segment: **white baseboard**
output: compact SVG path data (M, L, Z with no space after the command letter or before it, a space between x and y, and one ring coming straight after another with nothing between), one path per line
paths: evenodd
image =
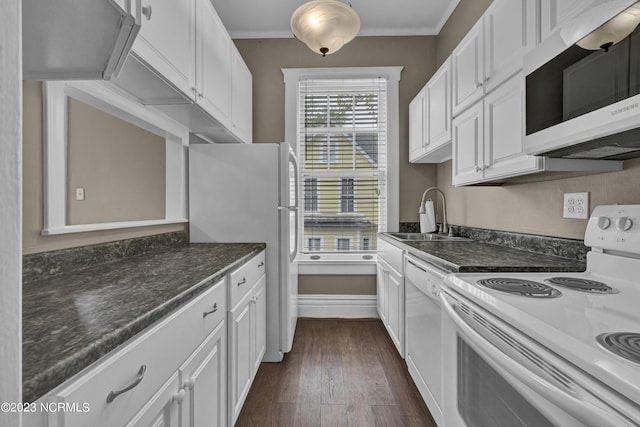
M298 295L298 312L299 317L321 318L379 318L376 307L376 295Z

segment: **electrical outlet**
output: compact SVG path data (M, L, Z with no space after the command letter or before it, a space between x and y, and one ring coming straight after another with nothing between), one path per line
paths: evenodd
M564 193L563 217L565 218L588 219L589 215L589 192L580 192L578 193Z
M75 189L76 193L76 201L83 201L85 198L84 188L77 188Z

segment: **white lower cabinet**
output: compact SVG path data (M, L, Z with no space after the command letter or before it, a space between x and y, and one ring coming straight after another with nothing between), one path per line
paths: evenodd
M227 388L226 339L226 321L221 323L182 366L179 370L181 389L184 394L184 399L181 409L181 426L226 426L226 392Z
M229 393L229 415L232 426L234 424L241 410L266 349L266 295L265 276L262 275L235 307L231 309L229 316Z
M39 399L37 405L77 407L78 411L58 411L47 414L40 412L23 414L23 426L28 427L92 427L133 426L227 427L235 422L265 352L266 344L266 282L263 251L188 303ZM229 290L231 286L240 287L233 281L246 282L248 277L250 281L243 296ZM230 312L232 295L241 299ZM233 395L230 390L239 390Z
M404 252L399 248L379 238L378 243L377 278L377 308L381 319L400 355L404 358L405 353L404 346L404 288L403 265L402 257Z

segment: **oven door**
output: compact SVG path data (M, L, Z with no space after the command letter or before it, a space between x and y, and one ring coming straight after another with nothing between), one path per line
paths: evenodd
M616 402L624 406L622 399L565 361L453 291L443 288L440 297L445 313L443 327L444 378L450 379L445 382L444 410L445 426L468 427L511 426L527 426L534 427L557 426L567 427L582 426L615 427L638 425L616 409Z

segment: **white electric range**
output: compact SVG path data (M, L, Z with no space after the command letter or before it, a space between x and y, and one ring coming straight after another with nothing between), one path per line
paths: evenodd
M497 426L640 426L640 205L610 205L595 207L587 227L584 244L592 249L587 255L587 271L578 273L506 273L454 274L447 277L440 296L447 315L444 330L445 375L455 378L445 389L445 425L474 427Z

